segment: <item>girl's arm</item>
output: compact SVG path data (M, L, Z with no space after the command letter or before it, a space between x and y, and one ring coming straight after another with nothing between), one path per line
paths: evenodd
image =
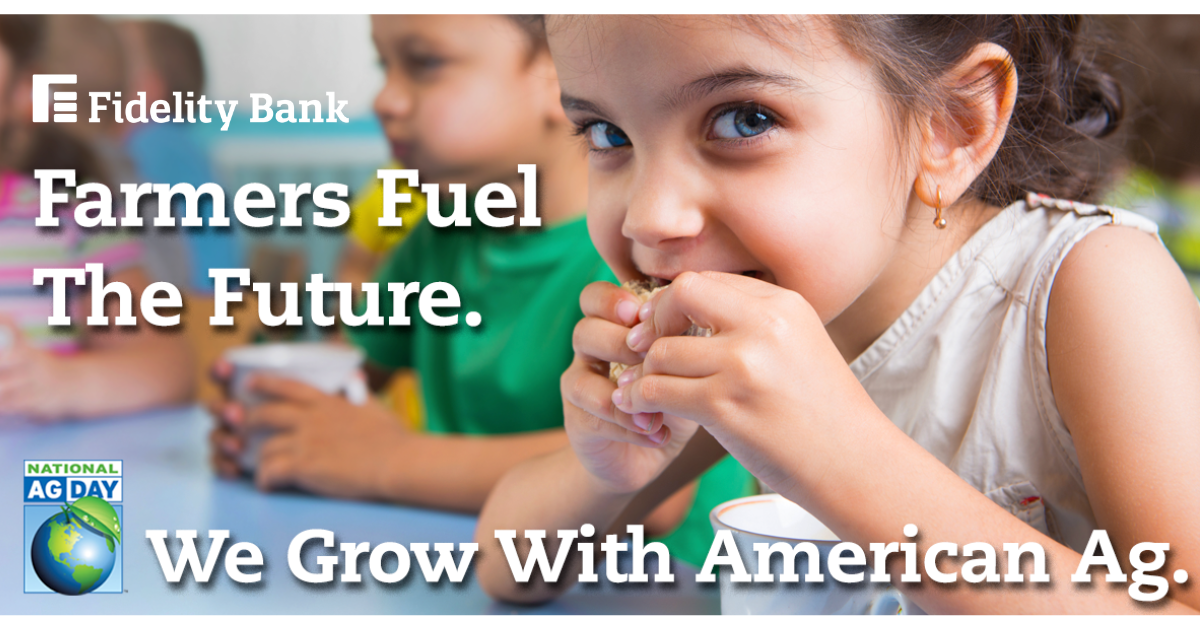
M84 330L83 348L77 354L61 356L30 346L21 339L0 361L0 408L45 419L92 418L139 411L189 400L194 386L191 352L182 334L154 327L141 320L136 328L110 327L105 329L83 325L90 302L78 299L72 319ZM135 267L115 274L109 280L123 282L130 287L136 313L142 292L149 283L143 271ZM105 311L111 321L118 313L117 300L111 299Z
M1130 577L1129 550L1139 542L1170 542L1167 564L1155 574L1168 578L1168 598L1153 604L1140 604L1127 593L1133 581L1106 583L1104 570L1094 570L1091 585L1070 581L1083 556L1038 532L990 501L891 425L880 422L877 440L868 440L854 458L883 464L869 475L848 470L841 475L848 483L829 487L816 502L827 507L851 538L860 543L901 540L898 533L906 523L920 524L919 547L922 553L935 542L988 542L1001 554L1003 542L1037 542L1046 550L1049 585L1008 584L990 589L960 582L947 588L923 576L923 586L907 591L926 611L950 613L1185 613L1200 608L1200 591L1190 584L1200 572L1200 484L1195 483L1196 456L1200 449L1200 308L1174 262L1155 239L1134 229L1101 228L1076 245L1061 267L1051 293L1047 346L1055 400L1072 434L1098 527L1108 531L1125 574ZM1175 569L1188 570L1189 584L1175 584ZM877 516L868 519L856 506L870 505ZM959 570L961 562L942 562L944 570ZM891 563L892 580L903 570L899 562Z
M1129 583L1110 583L1094 577L1092 586L1078 586L1070 580L1082 557L1031 528L983 496L897 428L871 401L829 338L813 309L796 294L735 275L685 273L653 301L636 350L648 353L636 380L622 387L620 409L626 413L672 413L697 421L763 482L809 510L843 539L859 544L905 542L903 527L911 522L919 527L919 560L934 543L989 543L1000 553L1004 543L1038 542L1046 551L1050 584L979 587L962 581L944 588L925 575L920 586L900 584L901 563L892 564L891 579L908 590L918 605L932 612L1180 612L1198 604L1196 589L1172 584L1170 599L1153 606L1138 605L1127 593ZM1198 488L1193 479L1200 438L1195 411L1200 405L1194 384L1200 380L1200 314L1176 267L1156 243L1136 232L1104 229L1084 240L1068 258L1051 298L1050 365L1056 397L1074 435L1091 500L1101 527L1113 527L1120 556L1136 542L1170 542L1174 567L1196 574ZM710 340L675 336L692 323L716 330ZM960 571L962 558L947 558L938 563L944 572ZM732 314L720 306L734 303L743 305Z
M480 551L477 561L477 575L483 589L495 599L521 603L537 603L552 599L571 587L578 576L580 556L578 552L572 553L556 584L548 584L535 578L528 584L517 584L494 531L508 529L517 531L516 545L523 563L529 550L523 534L528 529L541 529L551 533L561 529L577 530L584 524L591 524L597 533L594 540L601 541L606 534L624 534L626 523L646 524L648 534L650 520L664 520L677 524L683 517L691 500L675 501L672 492L676 494L726 453L706 432L699 431L666 470L649 485L640 491L616 492L587 470L570 447L526 462L514 468L497 483L481 513L476 533ZM558 539L552 535L543 540L548 558L556 558Z
M1089 499L1100 527L1107 530L1128 574L1129 549L1140 542L1168 542L1172 546L1162 574L1171 582L1170 596L1200 610L1200 590L1191 584L1200 577L1200 488L1197 478L1200 435L1200 307L1183 274L1156 238L1134 229L1106 227L1092 233L1073 248L1060 269L1052 289L1047 326L1047 347L1051 381L1057 406L1073 437ZM1182 568L1191 576L1186 586L1175 586L1172 574Z
M479 574L482 587L495 598L532 603L553 598L573 582L571 566L558 584L517 585L493 533L498 529L515 529L521 536L526 529L576 529L588 522L602 538L607 533L624 533L624 523L646 523L660 519L650 511L726 454L719 444L693 423L658 414L636 419L620 411L610 400L616 387L609 379L609 362L636 364L642 359L624 343L630 326L635 323L641 302L621 287L599 281L583 289L580 307L586 317L576 325L573 341L576 356L561 378L565 428L572 447L517 467L499 483L483 509L475 538L481 547ZM673 511L666 520L677 524L688 502L669 500L659 510ZM578 562L577 554L571 554L572 563Z
M255 475L257 484L265 490L296 487L322 495L399 503L473 513L480 510L495 484L513 467L525 461L563 448L568 443L564 431L557 429L506 435L478 436L418 434L408 429L403 421L373 399L365 406L355 406L340 396L330 395L296 381L258 374L250 386L272 402L247 410L232 402L222 412L223 425L213 431L214 463L221 474L238 475L244 434L259 431L273 431L261 448ZM669 530L679 519L660 514L662 527Z
M567 453L574 459L564 432L556 429L523 434L484 436L409 434L387 463L380 495L390 501L472 513L481 512L500 480L507 478L509 471L532 459L550 458L557 453ZM667 534L683 519L694 493L694 484L686 487L676 484L669 488L675 495L663 495L655 491L653 502L639 507L635 522L644 523L647 536ZM654 509L669 496L672 500L662 509ZM572 471L566 473L569 479L578 465L576 458Z

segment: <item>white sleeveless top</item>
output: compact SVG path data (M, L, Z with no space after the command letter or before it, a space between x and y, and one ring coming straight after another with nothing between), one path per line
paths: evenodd
M1084 489L1076 449L1052 396L1046 349L1046 320L1051 289L1057 271L1073 245L1094 230L1106 224L1128 225L1156 235L1156 224L1136 214L1107 207L1061 201L1034 194L1010 206L979 229L944 266L906 311L850 366L878 407L901 429L971 485L1027 523L1081 553L1097 522Z

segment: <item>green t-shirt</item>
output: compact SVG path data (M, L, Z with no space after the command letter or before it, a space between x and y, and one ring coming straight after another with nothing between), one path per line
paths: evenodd
M383 287L388 282L448 282L460 295L459 324L442 328L427 324L418 316L416 295L409 295L406 310L411 320L410 327L360 327L348 330L351 338L374 363L393 368L414 367L420 378L426 414L425 425L428 432L491 435L559 428L563 423L559 378L573 358L571 338L575 325L582 317L578 297L587 283L614 278L590 242L585 219L581 218L540 230L498 230L475 223L468 228L436 228L423 221L384 263L376 277ZM391 291L380 291L380 308L385 317L393 311ZM465 315L473 310L482 316L482 323L473 329L465 323Z
M562 428L563 420L559 378L573 358L572 333L582 314L578 299L584 287L594 281L617 281L590 241L584 217L539 230L499 230L476 224L466 228L435 228L423 221L391 254L375 278L381 284L380 311L386 319L392 312L392 293L386 290L387 282L447 282L455 287L460 295L459 324L447 327L430 326L419 317L414 294L406 302L411 325L348 328L349 336L373 362L390 368L412 367L419 375L425 406L425 427L430 433L489 435ZM730 457L702 476L693 508L680 527L665 538L675 558L699 565L713 539L707 513L718 503L748 494L753 478ZM483 323L473 329L465 324L465 315L472 310L481 314Z

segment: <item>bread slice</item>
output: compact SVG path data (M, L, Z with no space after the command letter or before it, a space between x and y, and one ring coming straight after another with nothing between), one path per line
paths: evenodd
M623 283L622 287L632 293L643 304L651 299L668 285L661 285L655 280L631 280ZM694 324L687 329L682 336L709 337L713 334L711 329L701 328ZM621 375L630 366L620 363L610 363L610 380L615 383Z

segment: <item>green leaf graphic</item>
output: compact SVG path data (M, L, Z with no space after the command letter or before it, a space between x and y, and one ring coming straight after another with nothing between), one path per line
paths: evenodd
M100 498L88 496L79 499L69 506L70 512L86 524L96 529L102 533L115 539L117 543L121 542L120 522L114 508L106 501Z

